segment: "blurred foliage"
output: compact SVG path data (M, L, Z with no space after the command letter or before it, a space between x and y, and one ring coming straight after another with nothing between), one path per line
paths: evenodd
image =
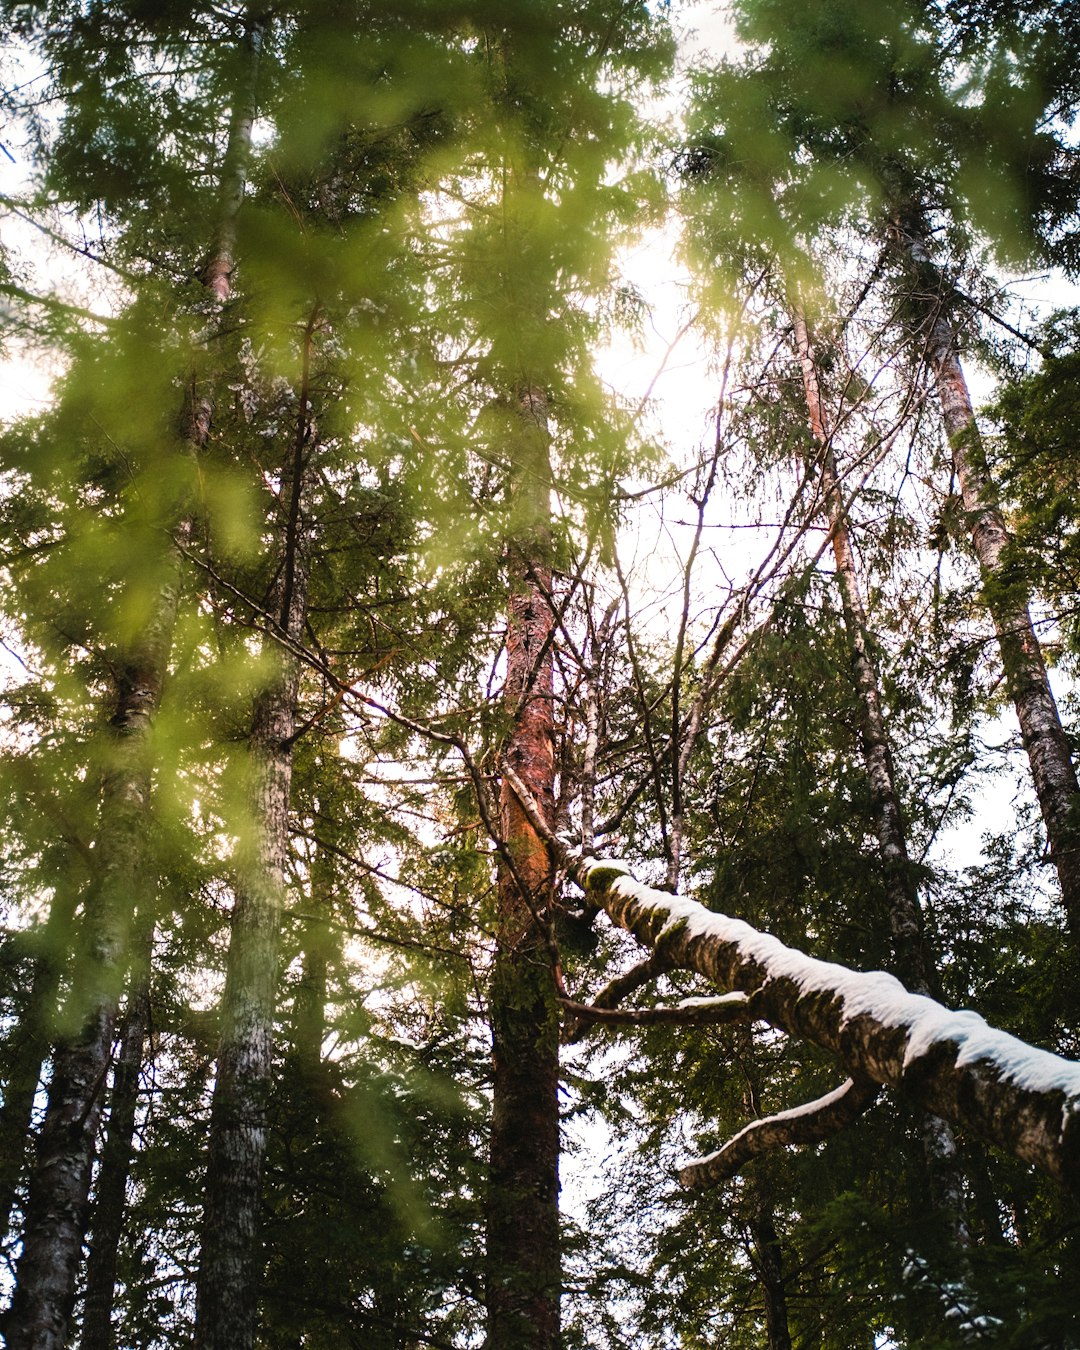
M76 980L86 898L101 867L102 783L113 766L116 690L166 591L178 602L167 677L153 729L154 774L137 908L156 922L147 1049L117 1310L119 1344L171 1346L189 1335L204 1149L237 839L251 829L248 744L253 703L273 675L273 597L286 537L289 472L304 461L299 517L312 577L303 643L264 1231L263 1345L474 1343L481 1332L492 849L459 748L488 779L506 723L498 698L517 390L546 389L551 414L563 825L577 827L590 699L600 711L598 810L617 814L621 846L659 873L670 855L680 719L707 675L708 642L695 628L677 670L678 598L649 621L620 592L618 534L666 467L598 376L593 356L613 329L649 318L620 270L619 245L663 220L675 185L707 326L737 311L741 322L713 480L705 455L678 509L720 494L747 511L787 513L802 542L751 608L758 628L719 687L683 782L686 879L702 899L822 956L870 969L893 961L841 608L822 553L786 306L798 289L835 339L822 353L822 385L846 418L837 454L848 480L894 754L947 997L1027 1039L1076 1055L1075 1021L1064 1015L1069 966L1032 822L988 838L982 865L958 873L934 850L997 766L985 746L998 692L954 496L932 485L942 446L921 422L919 380L880 335L909 317L877 246L884 216L918 203L956 264L949 302L990 289L980 256L1076 266L1077 19L1071 7L1024 4L746 0L735 8L741 52L693 72L678 176L664 174L672 136L648 101L670 76L674 48L664 7L607 0L400 4L313 0L266 13L248 182L235 224L233 293L217 306L202 281L219 234L226 149L252 11L233 4L12 2L0 6L5 38L25 51L32 80L3 99L36 173L19 207L80 251L97 313L34 291L34 270L6 258L0 284L16 332L50 350L61 368L48 409L3 429L0 626L24 662L5 686L0 780L4 921L0 971L4 1082L27 1027L49 1028ZM961 1139L975 1236L965 1270L930 1226L917 1119L891 1100L821 1149L769 1159L716 1195L681 1195L670 1176L690 1148L714 1148L755 1114L795 1105L836 1086L836 1069L776 1033L654 1030L569 1060L565 1123L605 1120L619 1169L585 1215L566 1223L567 1347L763 1345L760 1241L775 1231L795 1344L842 1350L886 1337L921 1350L972 1343L962 1315L946 1315L959 1281L995 1347L1067 1345L1076 1226L1062 1199L1024 1170ZM1075 314L1044 333L1045 361L1002 389L994 453L1018 535L1015 578L1047 599L1075 656ZM591 989L631 959L626 943L570 912L557 922L569 987ZM207 444L192 448L191 411L213 409ZM711 584L701 631L722 625L721 586ZM691 981L668 979L663 997L695 993ZM878 377L858 357L860 345L882 356Z

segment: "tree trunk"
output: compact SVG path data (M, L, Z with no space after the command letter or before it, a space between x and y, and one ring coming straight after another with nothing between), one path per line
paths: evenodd
M205 1203L196 1299L195 1350L250 1350L255 1338L260 1261L258 1239L272 1064L273 1028L278 984L278 954L289 844L289 812L300 665L290 648L302 642L306 620L309 564L302 508L303 484L312 438L308 366L315 318L314 313L304 338L304 376L299 393L299 414L287 492L282 493L286 521L283 554L276 594L279 634L267 638L277 662L276 677L257 699L249 741L252 771L251 837L236 857L236 879L211 1121Z
M310 1083L317 1080L322 1060L322 1048L326 1033L326 1009L330 955L336 944L330 922L323 914L306 917L302 942L301 971L293 1008L293 1047L302 1078ZM312 904L322 907L313 886Z
M859 711L863 757L871 792L871 803L882 863L893 948L900 976L914 993L940 998L940 982L925 935L922 909L914 883L906 839L906 829L883 715L878 674L869 650L867 622L843 496L837 472L830 425L821 394L813 348L803 312L794 306L792 315L811 430L817 451L823 502L829 524ZM968 1241L966 1210L956 1139L949 1124L931 1115L922 1115L920 1131L934 1209L947 1224L957 1244Z
M105 1082L111 1060L114 1026L125 973L126 949L141 877L150 794L150 735L165 676L178 604L180 556L174 548L171 580L162 589L155 615L133 651L117 661L116 704L110 727L107 771L103 782L97 850L98 878L85 900L82 923L86 949L69 997L69 1016L82 1023L78 1036L56 1047L49 1097L30 1184L23 1244L12 1303L4 1322L9 1350L60 1350L67 1342L80 1256L89 1218L89 1191ZM238 209L242 195L233 180L243 173L250 150L251 114L232 116L221 185L222 209L207 270L207 282L219 302L227 297L232 268L231 250L235 224L228 212ZM244 69L237 101L239 108L251 109L264 21L248 16L243 43ZM185 435L195 451L206 446L212 412L210 400L193 396L185 410Z
M745 1182L745 1200L748 1210L748 1225L752 1246L751 1256L763 1295L768 1350L791 1350L787 1295L783 1267L783 1251L775 1224L774 1211L767 1179L760 1175L753 1175ZM755 1048L752 1024L745 1023L736 1031L737 1061L744 1077L743 1108L747 1116L760 1118L760 1095L754 1054Z
M4 1053L9 1067L3 1086L3 1103L0 1109L0 1218L5 1236L11 1232L13 1206L31 1135L34 1103L46 1058L51 1047L63 966L60 954L69 943L78 897L75 887L61 883L54 898L44 927L39 934L25 1010Z
M961 361L955 332L945 307L949 289L928 252L923 224L907 222L895 226L896 237L916 272L927 359L936 376L943 419L975 553L982 573L985 599L995 627L1007 689L1015 708L1046 833L1050 856L1057 872L1072 940L1080 942L1080 789L1039 643L1030 616L1026 586L1009 573L1011 537L999 507Z
M83 920L86 947L69 1000L69 1015L83 1020L79 1036L57 1047L47 1105L30 1186L22 1253L18 1264L15 1293L5 1326L9 1350L64 1350L75 1299L76 1277L89 1215L89 1186L111 1052L119 992L123 982L135 897L142 887L142 851L150 794L149 736L159 697L176 598L171 596L158 631L140 660L131 662L122 673L116 711L111 723L110 765L102 788L97 880L85 900Z
M195 1347L199 1350L245 1350L254 1343L258 1273L257 1234L261 1203L261 1180L266 1148L266 1114L271 1081L273 1022L277 987L279 938L288 838L288 816L298 671L294 658L282 657L282 672L274 688L259 698L249 742L257 780L252 807L258 839L238 869L212 1110L205 1208L197 1289Z
M85 1299L79 1350L113 1350L112 1317L119 1248L122 1233L138 1103L138 1092L150 1015L149 977L153 930L149 934L141 940L140 964L134 971L117 1059L113 1072L107 1131L97 1183L92 1222L92 1234L87 1265Z
M786 1292L783 1273L782 1250L774 1222L772 1209L760 1189L755 1187L750 1198L753 1209L750 1224L753 1252L764 1300L768 1350L791 1350Z
M292 1044L302 1081L310 1088L316 1087L319 1081L327 1022L326 1013L331 962L340 951L340 935L333 922L335 889L337 881L330 847L324 846L324 841L332 846L340 843L340 830L329 814L324 815L317 804L315 812L320 838L315 844L310 864L309 892L301 939L301 970L292 1010Z
M553 880L545 844L523 811L515 793L504 780L500 800L500 827L506 855L499 868L497 949L490 999L493 1052L493 1099L488 1200L487 1274L488 1350L555 1350L559 1343L560 1257L558 1197L558 1019L549 930ZM550 823L553 807L554 770L552 633L548 432L545 393L535 387L521 390L519 452L514 457L515 542L512 546L505 702L512 724L505 752L508 762L524 781Z
M923 919L906 844L906 830L882 708L878 674L869 650L867 622L841 485L838 478L830 424L821 395L816 362L804 314L794 306L792 316L811 430L816 449L823 507L829 524L858 705L863 759L871 792L871 805L882 864L893 947L901 977L913 992L937 996L939 985L933 960L926 944Z

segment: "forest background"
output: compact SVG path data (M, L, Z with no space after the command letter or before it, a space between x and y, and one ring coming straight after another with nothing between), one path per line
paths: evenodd
M3 2L5 149L17 187L3 195L5 354L53 372L43 407L3 429L3 696L0 1188L12 1347L174 1346L811 1347L1076 1345L1080 845L1075 768L1077 315L1028 304L1032 279L1076 276L1080 17L1068 3L742 0L687 38L701 8L607 0L493 5L417 0L389 11L341 0L285 5ZM657 301L643 278L674 249L679 303ZM977 364L989 407L975 420L964 364ZM691 349L694 386L663 396Z

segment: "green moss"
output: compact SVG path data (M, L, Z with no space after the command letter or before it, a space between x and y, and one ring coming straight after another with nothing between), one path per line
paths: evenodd
M603 893L609 890L616 880L629 875L627 869L620 864L598 864L591 867L587 875L585 888L587 894L596 894Z

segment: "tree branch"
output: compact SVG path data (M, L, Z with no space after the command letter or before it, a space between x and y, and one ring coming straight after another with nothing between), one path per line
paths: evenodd
M721 1149L679 1170L678 1179L685 1187L702 1187L715 1185L733 1178L748 1164L763 1154L794 1145L807 1145L823 1141L852 1123L876 1101L881 1091L881 1085L865 1079L848 1078L840 1087L810 1103L753 1121L726 1142Z
M592 903L652 951L660 947L671 967L697 972L726 990L739 990L754 997L754 1017L833 1053L853 1078L886 1085L936 1115L966 1129L1047 1173L1073 1192L1080 1192L1080 1066L993 1028L973 1011L953 1012L929 997L909 993L897 979L883 972L860 973L843 966L813 958L734 918L709 910L693 900L654 890L634 880L623 863L584 858L571 850L548 829L528 791L512 771L503 770L528 816L559 862Z
M752 1015L752 1001L740 992L711 998L701 999L688 999L677 1005L644 1009L616 1009L584 1004L561 998L557 1000L560 1006L579 1022L632 1026L673 1025L707 1026L730 1025L748 1020Z

